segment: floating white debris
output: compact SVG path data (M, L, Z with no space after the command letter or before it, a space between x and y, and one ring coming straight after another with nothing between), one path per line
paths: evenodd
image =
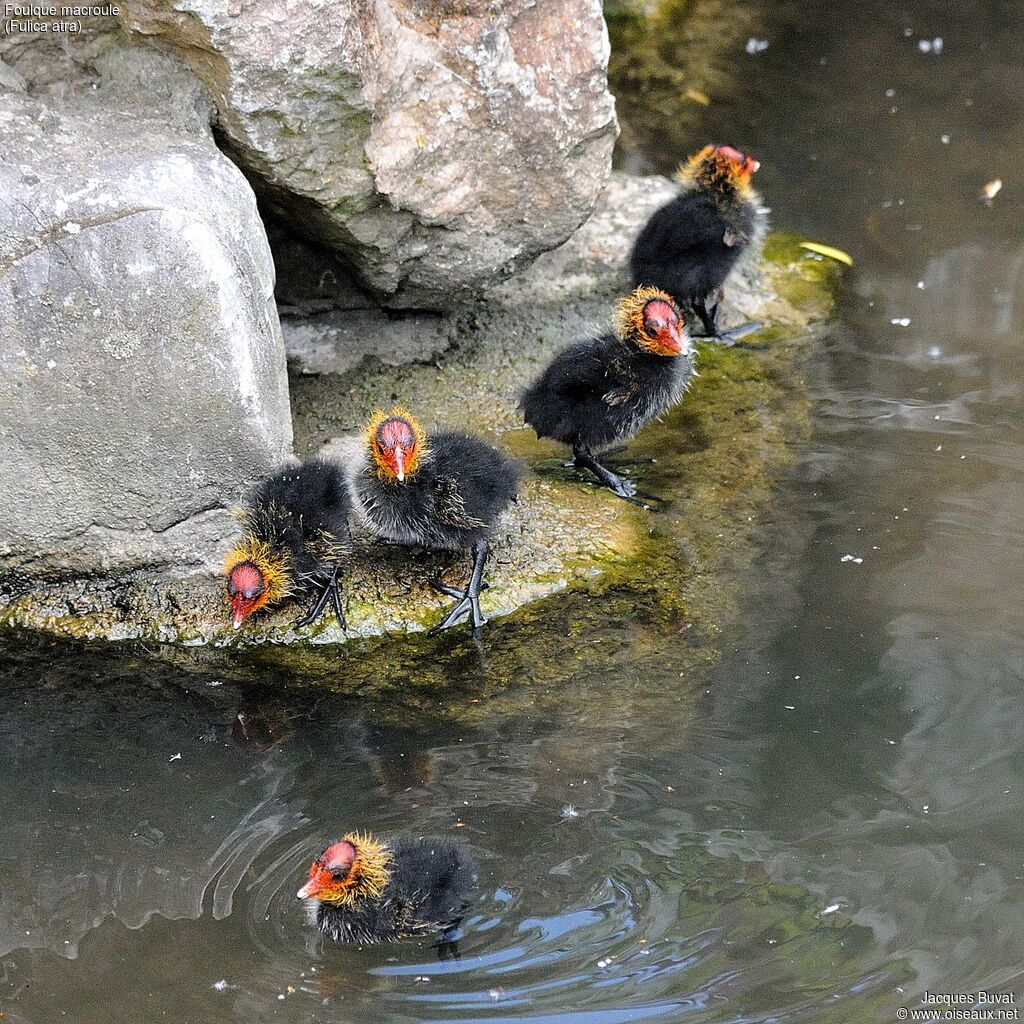
M844 554L840 560L842 563L851 562L855 564L862 564L864 558L849 554Z
M561 810L561 817L565 820L571 820L579 817L579 811L573 804L565 804Z
M918 281L917 284L917 288L920 290L924 290L926 286L924 281Z
M819 917L825 917L835 913L842 909L843 905L842 903L832 903L820 912Z
M169 763L178 760L182 760L182 754L179 752L170 757L168 760Z
M943 47L943 41L942 37L936 37L930 40L926 39L922 39L918 41L918 48L920 52L925 53L941 54Z
M941 357L942 351L939 346L931 346L928 351L929 356L934 359Z
M226 979L222 979L213 983L212 988L216 991L223 992L235 986L230 986Z
M951 142L951 137L948 133L944 133L940 136L940 140L942 144L947 145Z
M784 705L784 708L788 710L795 710L795 705Z
M944 445L940 444L936 446L935 451L936 452L940 452L943 450L943 446Z
M614 958L610 956L597 962L597 966L602 969L608 967L611 963Z
M895 326L908 327L912 321L910 317L901 317L899 318L891 318L890 323Z
M766 39L760 39L753 37L749 37L744 48L748 54L753 55L763 52L769 48L769 41Z
M1003 183L999 177L986 183L981 190L980 197L985 203L990 204L1002 189Z

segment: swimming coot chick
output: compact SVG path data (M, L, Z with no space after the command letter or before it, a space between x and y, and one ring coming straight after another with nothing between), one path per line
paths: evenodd
M401 836L383 843L368 833L350 833L328 847L310 865L308 880L297 893L297 898L317 900L316 923L320 931L335 941L368 944L448 932L458 927L477 884L477 865L468 850L454 840Z
M242 541L225 559L226 590L235 628L261 607L274 605L288 597L311 597L310 608L296 625L305 625L318 618L330 599L340 626L345 626L339 583L340 563L352 544L349 522L350 501L344 474L339 466L323 458L311 458L299 465L284 468L260 480L237 513L245 530Z
M636 493L633 483L616 475L599 462L592 451L632 437L648 422L662 413L681 397L693 375L693 353L678 307L666 292L642 286L620 301L615 318L616 332L577 342L561 351L523 395L520 405L526 423L534 428L539 437L549 437L572 446L575 464L589 470L617 495L627 499Z
M520 476L518 466L495 448L470 434L437 431L429 440L413 415L398 406L389 413L377 412L368 423L363 457L352 466L349 484L354 504L371 532L388 541L435 550L472 550L473 563L469 582L464 590L437 585L440 590L456 599L456 603L430 633L435 634L469 615L474 630L486 623L479 602L490 532L502 511L516 498Z
M731 344L730 334L718 334L717 313L723 286L744 253L758 250L767 228L767 214L749 180L759 168L758 161L731 146L707 146L681 166L676 176L683 189L677 197L653 214L637 238L629 260L634 284L662 288L679 302L690 305L700 319L709 338Z

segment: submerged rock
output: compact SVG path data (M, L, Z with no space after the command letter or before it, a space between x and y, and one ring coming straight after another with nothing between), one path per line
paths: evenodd
M198 132L204 98L185 82L176 100L177 129L162 114L119 111L122 94L113 88L106 100L50 107L12 90L0 93L0 406L0 575L7 593L18 592L23 577L121 572L141 566L171 565L178 575L215 563L233 525L226 511L245 484L290 453L292 433L283 347L273 296L273 267L252 191L237 168L216 150L208 129Z
M393 304L431 308L448 307L454 295L522 265L562 242L588 216L607 177L617 129L612 98L607 89L608 40L599 0L466 0L456 3L360 3L353 0L317 0L300 4L255 3L242 8L217 2L174 3L169 0L126 0L120 5L123 26L175 53L207 85L217 104L222 143L251 179L265 203L304 235L343 253L366 285Z

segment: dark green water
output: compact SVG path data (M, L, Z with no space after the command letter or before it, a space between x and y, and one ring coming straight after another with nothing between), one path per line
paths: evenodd
M602 638L588 628L577 641L606 644L608 658L572 660L572 629L554 667L527 643L517 653L520 676L500 683L547 696L498 716L449 715L490 682L488 660L466 645L424 651L424 660L451 655L451 686L436 708L294 688L267 668L241 683L237 667L171 666L140 651L75 648L6 637L0 752L0 1011L17 1024L185 1021L595 1021L890 1021L922 991L1024 990L1024 786L1021 382L1022 152L1024 13L1011 3L891 5L848 1L762 18L754 32L770 46L751 56L739 45L723 58L739 92L704 109L694 137L678 142L658 124L636 123L626 165L667 171L704 136L732 140L761 158L760 186L778 223L851 251L856 261L839 321L810 366L816 428L785 481L734 632L718 639L725 656L703 676L680 679L672 644L653 657L648 621L615 608ZM428 944L356 950L319 946L293 896L310 857L338 831L353 826L462 835L481 855L482 889L464 925L461 961L440 964ZM976 194L995 176L1006 184L990 208ZM942 53L922 53L917 41L938 37Z

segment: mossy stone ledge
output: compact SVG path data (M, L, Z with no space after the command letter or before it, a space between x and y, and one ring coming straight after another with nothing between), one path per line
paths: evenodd
M631 238L649 214L674 193L666 179L613 175L595 214L569 241L448 318L448 346L430 362L389 367L370 357L343 375L305 372L300 354L291 360L291 392L296 448L301 455L323 449L342 458L356 444L364 420L375 407L402 402L426 423L475 430L520 458L526 469L521 499L495 532L483 603L492 631L536 620L561 620L554 611L573 593L575 614L600 613L602 594L609 605L650 603L653 616L688 622L704 640L698 657L711 657L715 636L734 605L740 568L756 553L760 514L769 502L774 474L789 461L791 445L807 435L810 403L801 371L816 332L830 312L838 267L806 253L791 235L771 234L761 262L744 270L726 296L725 322L754 318L768 325L741 347L701 346L695 385L680 404L628 445L640 491L658 498L652 509L624 502L562 465L567 452L523 427L516 407L521 389L560 346L607 323L616 298L628 288L623 269ZM362 648L383 634L422 632L440 618L447 601L429 586L439 574L452 583L464 580L470 557L386 547L360 535L344 576L349 628L344 632L331 620L297 631L294 604L257 616L238 631L231 630L219 576L211 573L178 578L173 573L47 583L6 581L0 594L0 623L82 638L141 639L190 646L205 644L246 648L266 643L296 647L293 657L357 640Z

